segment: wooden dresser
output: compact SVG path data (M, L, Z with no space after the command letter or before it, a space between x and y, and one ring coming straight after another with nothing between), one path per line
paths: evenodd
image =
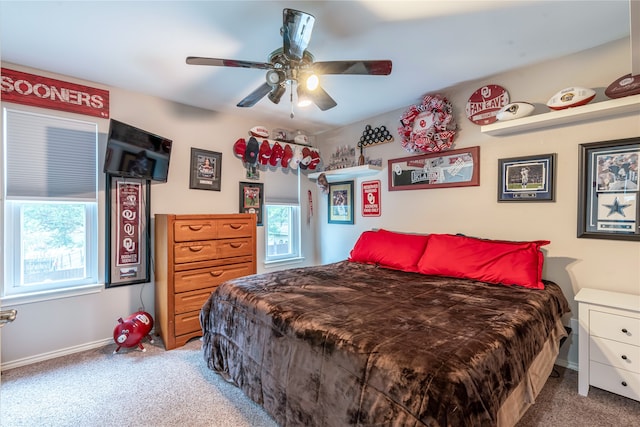
M579 302L579 394L586 396L590 385L633 399L640 401L640 296L586 288L582 288L574 298Z
M155 315L154 324L156 332L161 336L167 350L182 346L192 338L202 336L199 316L201 307L218 285L227 280L256 273L256 215L250 214L179 215L155 214Z

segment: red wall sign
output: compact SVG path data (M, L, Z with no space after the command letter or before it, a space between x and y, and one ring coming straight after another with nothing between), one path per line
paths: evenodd
M381 203L380 194L381 182L378 180L374 181L362 182L362 217L377 216L381 216Z
M38 107L58 110L104 118L109 118L109 91L62 81L4 68L1 68L1 97L3 101L28 105Z

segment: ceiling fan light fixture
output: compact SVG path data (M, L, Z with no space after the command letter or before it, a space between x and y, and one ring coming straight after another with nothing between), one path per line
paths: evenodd
M274 69L270 69L272 70L267 71L266 78L267 83L271 85L271 86L275 86L281 84L284 80L285 77L283 72Z
M269 92L268 97L274 104L278 104L279 103L281 98L285 92L286 88L284 84L281 84L276 86Z
M315 74L312 73L306 77L305 85L307 90L312 91L316 90L318 88L319 84L319 77Z
M297 106L300 107L306 107L312 104L312 102L311 98L302 85L298 85L297 90L297 95L298 99Z

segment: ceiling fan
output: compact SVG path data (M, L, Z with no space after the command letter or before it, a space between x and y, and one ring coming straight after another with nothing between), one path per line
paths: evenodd
M315 17L307 13L292 9L284 8L283 13L283 25L281 29L281 34L283 38L283 47L277 49L270 54L267 62L258 62L190 56L186 58L186 64L248 68L267 70L265 82L236 105L240 107L252 107L266 95L273 103L278 104L289 84L291 88L291 98L293 101L293 85L297 85L298 106L313 102L323 111L335 107L337 103L328 93L319 86L319 75L349 74L354 75L390 75L393 63L389 60L358 60L314 62L314 56L306 50L309 43L314 23Z

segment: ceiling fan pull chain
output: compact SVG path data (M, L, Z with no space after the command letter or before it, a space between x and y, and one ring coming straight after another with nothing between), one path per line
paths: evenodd
M291 89L290 93L290 97L291 109L290 118L293 119L294 117L294 112L293 95L293 90Z

